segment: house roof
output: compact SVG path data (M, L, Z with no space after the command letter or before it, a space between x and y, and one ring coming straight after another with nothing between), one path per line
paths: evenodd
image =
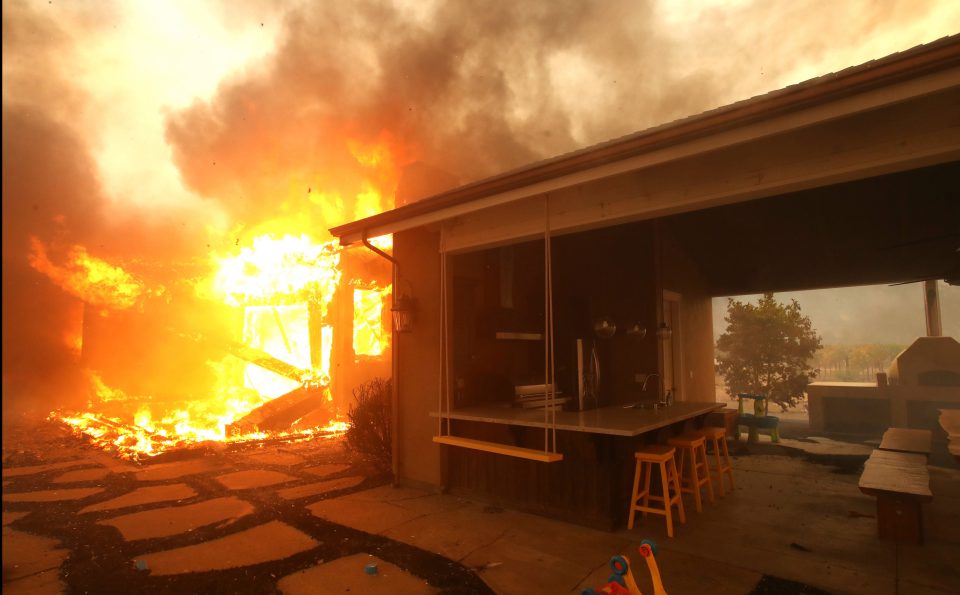
M537 162L443 192L413 203L332 228L330 232L345 245L359 242L363 239L431 223L468 211L475 202L477 210L489 206L478 201L491 196L523 188L537 183L624 160L639 155L773 118L960 65L960 33L862 64L751 98Z

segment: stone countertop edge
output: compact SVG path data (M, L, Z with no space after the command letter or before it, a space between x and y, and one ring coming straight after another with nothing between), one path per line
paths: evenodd
M717 402L679 402L657 410L645 409L625 409L621 404L580 412L556 411L556 429L561 430L620 436L635 436L723 408L724 404ZM552 423L544 421L544 411L495 406L475 406L451 411L448 416L453 419L540 428L552 427ZM446 413L430 411L429 417L448 417Z

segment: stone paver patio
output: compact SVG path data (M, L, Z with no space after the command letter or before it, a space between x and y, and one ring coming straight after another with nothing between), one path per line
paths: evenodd
M184 460L138 465L114 460L49 423L43 423L34 452L21 442L14 449L4 442L3 533L4 593L122 592L357 593L578 593L585 587L606 584L612 554L631 554L642 592L653 589L636 549L643 538L658 543L657 562L669 593L772 594L781 593L940 594L960 592L960 469L930 466L934 502L926 508L928 539L922 546L898 545L876 539L875 502L857 490L858 469L872 445L809 439L734 448L737 489L697 513L689 506L687 523L669 540L660 517L641 519L633 531L597 531L454 496L389 486L366 467L350 462L339 440L267 444L257 448L200 450Z

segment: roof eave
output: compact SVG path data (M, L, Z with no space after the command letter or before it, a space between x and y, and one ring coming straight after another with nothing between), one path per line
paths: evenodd
M470 203L488 197L511 192L546 181L626 159L641 154L790 113L908 79L920 77L932 72L960 65L960 35L955 35L919 47L722 107L490 177L379 214L331 228L329 233L339 238L343 245L358 243L364 239L417 227L488 206L479 204L471 209Z

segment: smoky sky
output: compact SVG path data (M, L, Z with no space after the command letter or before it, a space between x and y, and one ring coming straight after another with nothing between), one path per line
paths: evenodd
M414 4L362 0L346 3L222 2L221 19L239 29L280 21L275 47L266 56L235 68L210 95L166 112L163 131L185 188L225 212L233 228L254 228L263 221L295 216L300 226L324 239L327 228L358 216L351 202L373 175L380 189L409 200L783 86L783 77L806 64L827 63L836 47L849 48L897 32L899 26L937 3L917 1L827 3L811 0L790 3L746 2L701 12L698 21L665 21L656 3L637 0L522 2L440 2L421 15L410 12ZM175 295L178 283L197 273L212 244L221 248L198 213L162 204L143 204L108 194L97 159L99 142L97 123L110 121L109 108L97 114L71 68L87 44L122 24L121 4L90 3L65 20L59 3L18 1L3 3L3 400L72 394L62 387L79 373L61 338L79 303L26 263L31 235L50 245L52 259L77 244ZM350 142L390 144L399 183L359 166ZM335 192L345 204L326 204Z
M408 6L377 0L360 0L344 8L312 3L284 14L277 49L266 60L224 81L215 96L168 117L167 134L186 184L242 219L266 217L277 212L279 197L298 196L304 206L318 187L336 189L350 198L360 184L355 161L343 143L346 137L370 141L385 132L395 139L398 165L425 164L433 177L423 185L410 167L400 189L414 198L721 105L770 89L788 72L825 59L838 40L869 39L892 28L899 18L929 10L930 2L851 2L834 5L812 0L790 3L743 2L727 9L704 10L696 26L665 21L656 3L641 0L522 2L438 2L426 19L412 16ZM278 17L260 2L244 11L231 2L225 8L236 25ZM316 221L329 227L344 221ZM352 219L348 204L343 218Z
M290 177L303 172L302 192L331 186L349 196L359 190L356 168L344 141L349 138L370 142L385 131L398 141L401 166L421 160L448 173L451 183L467 181L574 147L567 117L555 100L542 64L592 16L586 4L573 2L539 5L523 3L491 3L481 10L469 3L443 3L430 26L412 24L401 10L385 3L358 2L349 13L320 9L294 12L287 17L284 36L275 55L261 72L226 83L212 102L204 102L170 118L167 135L176 150L176 161L189 184L203 195L222 201L239 217L268 216L273 206L264 197L284 194ZM517 124L510 115L517 106L515 78L535 96L536 118Z
M923 283L911 283L898 285L867 286L777 293L775 297L784 304L795 298L804 314L809 317L814 329L827 345L849 345L879 343L909 345L918 337L926 335ZM938 286L943 334L960 338L960 287L947 285L941 281ZM727 298L714 298L713 302L714 334L716 338L725 331ZM738 296L737 301L755 303L757 296Z

